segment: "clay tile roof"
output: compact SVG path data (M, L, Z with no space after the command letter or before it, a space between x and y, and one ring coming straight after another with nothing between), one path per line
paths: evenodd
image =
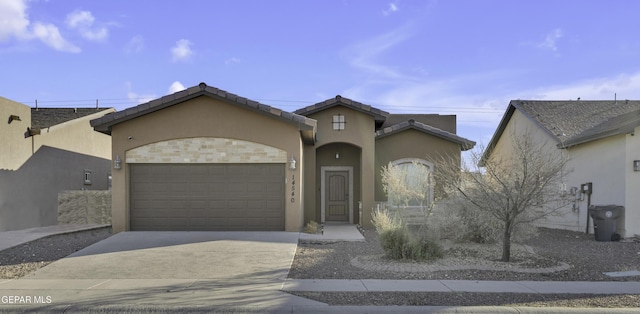
M316 121L297 114L284 111L225 91L214 87L208 86L204 83L200 83L199 85L190 87L185 90L153 100L149 102L117 112L109 114L97 119L91 120L91 124L95 130L107 134L111 134L111 127L116 124L165 108L169 107L200 96L206 96L227 101L232 104L252 110L297 125L305 142L310 143L315 143Z
M293 111L297 114L306 116L335 106L340 105L368 114L372 115L376 121L384 121L389 115L389 113L371 106L337 95L335 98L331 98L324 101Z
M411 119L393 125L387 126L377 131L376 132L376 138L380 138L401 132L408 129L413 129L459 144L462 150L465 151L471 149L475 146L475 142L459 136L455 134Z

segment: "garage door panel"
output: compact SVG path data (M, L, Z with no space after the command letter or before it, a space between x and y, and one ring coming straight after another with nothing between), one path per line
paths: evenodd
M285 188L284 184L285 164L132 164L130 178L130 213L132 230L284 230L284 208Z
M227 174L231 176L243 176L249 173L249 168L243 165L229 165L227 169Z
M265 202L265 208L268 210L273 210L278 211L284 208L284 201L280 199L267 199Z

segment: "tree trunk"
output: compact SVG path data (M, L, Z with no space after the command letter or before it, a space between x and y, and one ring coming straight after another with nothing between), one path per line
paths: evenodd
M510 260L510 242L511 232L509 226L507 226L504 231L503 238L503 246L501 262L509 262Z

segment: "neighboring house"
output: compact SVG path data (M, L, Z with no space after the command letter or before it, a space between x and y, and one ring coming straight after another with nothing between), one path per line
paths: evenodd
M0 97L0 142L2 146L0 150L0 231L5 231L57 224L58 193L64 190L99 189L105 190L109 188L111 141L109 136L93 132L89 121L115 111L114 109L96 108L34 108Z
M375 202L387 200L381 188L380 168L389 164L425 160L429 155L448 154L459 157L461 150L471 149L475 143L456 135L455 116L421 115L395 115L339 96L290 113L202 84L92 121L95 130L112 136L113 153L112 224L114 232L129 230L276 230L299 231L307 221L351 223L371 227L371 212Z
M588 201L592 205L620 205L625 207L625 213L617 221L618 234L628 237L640 234L640 160L640 137L636 135L640 122L640 101L587 101L583 100L569 101L546 101L512 100L509 105L498 127L483 156L483 160L510 153L509 135L515 129L520 133L525 132L547 146L549 150L562 150L570 160L567 168L570 172L565 175L564 184L558 188L559 192L573 198L574 204L563 210L562 215L549 217L544 223L545 226L586 232L587 228L587 215ZM588 189L587 183L591 183L591 195L580 193L580 189ZM589 224L592 230L593 222Z

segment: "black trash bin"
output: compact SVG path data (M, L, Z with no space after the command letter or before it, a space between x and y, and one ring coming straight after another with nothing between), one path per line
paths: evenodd
M617 232L617 220L624 210L624 206L612 205L599 205L593 206L593 205L589 208L589 212L594 224L595 241L616 241L620 240L620 236Z

